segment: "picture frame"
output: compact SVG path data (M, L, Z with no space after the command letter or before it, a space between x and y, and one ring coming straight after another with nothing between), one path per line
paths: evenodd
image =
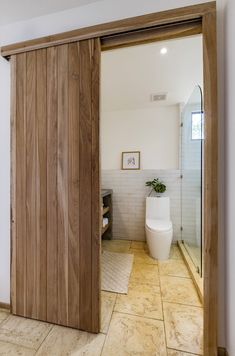
M122 152L122 170L140 170L140 151L129 151L127 152Z

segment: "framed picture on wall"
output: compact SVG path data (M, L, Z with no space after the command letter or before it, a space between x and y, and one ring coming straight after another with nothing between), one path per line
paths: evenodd
M122 170L140 170L140 151L133 151L131 152L122 152Z

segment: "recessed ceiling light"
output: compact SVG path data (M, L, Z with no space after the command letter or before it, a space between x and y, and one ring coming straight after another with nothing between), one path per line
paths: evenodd
M160 53L163 55L167 53L168 51L166 47L162 47L164 48L161 48Z

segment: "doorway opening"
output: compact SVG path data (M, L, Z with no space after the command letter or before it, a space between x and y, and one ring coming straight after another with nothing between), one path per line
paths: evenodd
M154 348L172 354L177 351L199 354L203 354L203 294L194 283L203 284L202 263L202 236L203 187L203 127L201 118L203 114L203 62L202 35L154 42L104 51L101 55L101 113L100 118L101 140L102 231L101 276L101 289L102 313L109 316L102 327L108 329L108 335L104 350L108 353L113 347L133 353L136 345L125 340L125 333L132 329L134 333L140 350L148 338L155 341L145 346L145 352L153 352ZM144 335L137 334L143 324L149 325ZM158 181L158 190L154 188L154 179ZM195 263L190 271L188 260ZM117 324L120 332L117 338ZM199 278L192 278L195 273ZM139 322L139 329L134 330ZM150 324L155 324L152 330Z

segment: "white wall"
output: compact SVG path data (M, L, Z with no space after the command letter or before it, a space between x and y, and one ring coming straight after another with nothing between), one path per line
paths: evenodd
M220 110L221 117L224 117L223 94L223 77L224 43L226 42L227 69L226 74L227 81L226 86L227 99L225 104L228 106L226 135L228 135L227 148L227 184L228 188L227 193L228 204L226 202L227 218L226 222L227 228L227 276L226 312L227 318L227 345L231 355L235 355L235 337L234 333L235 327L234 296L235 284L233 274L235 267L235 260L232 255L235 250L233 232L234 228L233 223L234 219L235 201L234 181L235 163L233 159L235 148L235 131L233 120L235 110L234 105L235 87L235 81L232 77L234 73L234 19L235 15L234 0L217 0L219 10L218 37ZM105 0L84 7L45 16L33 20L7 26L0 29L0 40L2 44L29 39L82 27L143 14L205 2L205 0L163 0L159 1L149 0ZM10 237L9 222L9 203L10 199L9 192L9 154L10 150L9 141L10 130L9 125L9 95L8 91L9 71L5 62L1 60L0 65L1 78L0 83L0 105L1 109L0 132L1 138L0 142L1 148L0 160L1 174L1 184L0 215L1 232L0 239L1 243L0 274L0 301L9 302L9 241ZM225 345L225 327L223 314L224 280L223 268L224 264L223 251L224 245L221 241L220 248L220 302L219 345ZM220 153L221 176L220 193L220 199L223 204L224 168L223 170L223 125L221 122L220 131L221 148ZM224 236L223 225L223 213L225 206L221 208L220 223L221 235ZM226 23L225 39L223 35L223 11L225 5Z
M109 170L115 169L117 170L121 169L121 155L122 151L141 151L141 169L179 169L179 136L180 118L178 105L173 106L159 107L154 109L122 110L107 112L102 112L101 117L101 158L102 169Z
M191 37L185 37L167 41L163 41L122 48L114 50L102 52L101 61L101 81L102 85L101 96L101 110L105 111L126 110L149 108L170 105L187 102L197 83L202 87L203 83L202 37L198 35ZM161 93L166 92L166 100L161 103L150 100L151 94ZM162 56L161 51L163 46L167 48L167 53Z

